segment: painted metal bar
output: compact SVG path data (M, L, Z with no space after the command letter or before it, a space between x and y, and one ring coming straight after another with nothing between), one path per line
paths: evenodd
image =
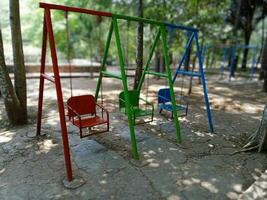
M125 66L123 58L122 48L121 46L119 30L116 17L112 17L112 21L114 28L115 37L118 54L120 68L121 72L123 87L125 98L126 106L126 110L128 118L129 130L130 128L131 145L132 155L134 159L139 159L137 148L136 140L135 135L134 125L132 109L131 111L130 106L130 100L127 83L127 78L125 72Z
M175 81L177 77L178 73L178 72L180 69L182 65L189 50L189 49L191 46L194 36L194 31L191 35L191 36L188 41L185 48L186 49L180 60L178 65L174 76L173 75L172 83L174 84Z
M56 91L57 97L57 101L59 113L61 129L62 140L63 144L64 153L67 176L67 181L71 181L73 180L71 163L69 146L67 130L65 118L65 114L61 86L60 78L59 74L58 63L55 44L52 24L50 11L49 9L45 9L45 17L48 35L50 48L54 74Z
M195 31L194 35L196 42L196 53L198 58L199 64L199 71L201 75L201 79L203 88L203 93L205 101L206 109L208 118L209 130L212 134L214 131L214 130L212 118L210 107L208 95L206 84L205 75L204 75L202 59L201 55L200 50L198 39L198 33L196 32Z
M198 72L188 71L182 70L180 70L176 72L177 74L178 76L178 74L183 75L195 77L201 77L201 74Z
M178 118L178 113L176 107L176 100L175 98L173 86L171 73L170 66L168 50L167 45L167 36L166 32L167 32L166 28L163 24L161 27L160 25L160 31L162 43L163 51L165 62L165 66L166 72L168 76L168 82L170 91L171 101L173 109L173 115L175 124L176 132L177 143L181 143L181 139L180 126Z
M154 20L150 19L143 18L131 16L128 16L119 14L115 14L108 12L93 10L86 9L82 8L74 7L60 5L45 3L40 2L39 7L41 8L57 10L60 10L70 12L75 12L87 14L92 15L107 17L111 17L113 16L118 19L124 19L124 20L140 22L157 25L164 25L174 29L178 29L190 31L195 32L199 31L198 30L198 29L191 27L173 24L168 23Z
M252 48L257 48L257 46L255 45L234 45L235 48L247 49Z
M157 72L149 71L145 71L146 74L155 75L156 76L163 77L167 78L169 76L166 74Z
M122 15L120 14L116 14L112 13L112 16L118 19L121 19L129 21L141 22L154 25L162 25L163 23L164 22L149 19L137 17L131 16Z
M256 62L256 58L257 50L255 47L253 50L253 55L251 67L250 72L250 80L252 81L254 77L254 73Z
M191 27L180 25L173 24L169 23L164 23L165 26L175 29L188 30L186 31L198 32L198 29Z
M45 79L53 83L55 83L55 79L51 76L48 75L44 73L41 73L41 76Z
M208 46L207 45L203 45L205 46L202 48L202 56L203 66L204 64L205 59Z
M116 74L105 71L102 71L102 75L105 77L115 78L118 79L122 80L122 77Z
M229 71L230 69L229 77L229 81L231 81L231 78L234 77L234 66L235 54L236 50L235 47L232 47L230 51L231 59L230 67Z
M224 47L223 52L223 57L220 69L221 78L223 79L224 77L225 65L227 57L227 49L228 48Z
M87 14L92 15L107 17L111 17L112 15L112 13L108 12L99 11L86 9L74 7L72 7L60 5L46 3L42 3L42 1L39 5L40 9L41 8L47 9L60 10L68 12L75 12Z
M144 68L144 70L140 79L139 86L138 84L137 91L140 93L143 83L145 79L145 74L144 72L149 70L150 63L154 52L156 46L160 36L160 29L159 29L154 40L154 42L153 42L151 47L150 48L149 54L147 59L146 64Z
M43 101L44 83L44 78L42 75L44 72L45 74L45 62L46 58L47 40L47 30L45 17L45 13L44 12L43 21L43 30L42 43L41 60L40 74L39 85L39 92L38 105L37 120L37 124L36 135L39 136L41 135L41 129L42 111Z
M99 91L102 83L102 77L103 77L102 73L105 69L106 62L108 54L108 52L110 45L111 40L113 31L113 22L111 21L109 30L107 40L105 46L104 53L101 65L101 69L99 73L99 76L96 89L95 94L95 98L97 102L97 100L99 95Z

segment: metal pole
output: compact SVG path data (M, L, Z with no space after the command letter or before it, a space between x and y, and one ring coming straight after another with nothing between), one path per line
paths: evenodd
M229 81L231 81L231 78L234 77L234 67L235 53L236 49L235 51L235 47L231 47L231 52L230 50L231 54L231 59L230 68Z
M250 75L250 80L252 81L254 76L254 72L256 63L256 59L257 49L255 46L253 49L253 57L251 66Z
M44 77L41 75L45 73L45 64L46 56L47 32L46 23L45 14L44 12L43 25L43 37L42 44L41 61L40 73L39 88L39 92L38 105L37 122L37 127L36 134L38 137L41 133L41 124L42 112L43 100L44 82Z
M57 98L58 109L59 113L61 129L61 133L63 145L65 161L67 176L68 181L72 181L73 179L72 175L72 171L70 155L68 137L66 124L64 107L62 94L61 85L59 73L57 57L55 43L54 39L52 23L51 18L50 11L49 9L45 9L45 16L48 34L50 48L54 75L55 83Z
M196 31L194 34L196 42L196 52L199 62L199 70L201 75L201 79L202 83L204 96L206 108L208 118L209 128L210 132L213 133L214 131L213 125L211 112L210 107L208 95L207 90L206 84L205 77L203 69L202 57L201 57L199 44L198 41L198 35Z
M140 80L139 84L137 88L137 91L140 93L145 77L146 71L150 70L149 69L149 67L154 51L160 36L160 29L157 33L153 43L152 42L152 47L151 45L150 50L147 61L146 60L146 64L141 77Z
M128 90L127 82L127 78L125 72L125 68L122 51L120 40L119 30L116 17L112 17L112 24L113 22L115 36L117 49L118 53L119 62L121 73L122 80L124 93L125 97L126 106L126 110L128 118L129 130L130 128L131 146L132 154L134 159L139 159L137 148L136 140L135 135L134 125L133 118L133 114L131 109L130 108L130 100Z
M185 59L186 55L187 55L189 50L191 46L192 40L193 42L194 34L196 32L193 32L186 45L185 49L186 49L180 60L176 70L175 74L172 79L172 81L173 85L176 79L178 74L179 74L178 72L180 69Z
M220 71L221 77L223 80L224 76L224 72L225 64L227 56L227 49L225 46L223 49L223 57L221 66Z
M163 52L165 61L165 66L166 72L168 76L168 80L170 92L172 106L173 108L173 115L175 124L177 141L179 144L181 141L180 125L179 123L177 110L175 97L174 92L172 79L171 72L170 68L168 51L167 46L167 41L166 36L167 38L166 31L166 27L162 25L163 26L160 26L161 39L162 39Z
M96 89L95 94L95 100L97 101L99 93L100 88L102 83L102 78L103 76L102 71L106 70L105 69L106 60L108 55L108 52L112 36L113 30L113 22L111 22L108 35L104 51L103 59L102 60L101 67L98 80Z

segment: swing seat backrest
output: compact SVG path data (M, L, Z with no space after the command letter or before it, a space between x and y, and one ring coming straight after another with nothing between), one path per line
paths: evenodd
M139 94L137 90L129 90L128 93L129 93L130 105L134 107L138 107L139 105ZM119 95L119 108L121 109L126 107L126 105L124 91L122 91Z
M79 115L94 114L95 116L96 112L96 106L95 99L93 95L83 95L79 96L74 96L68 99L67 103L68 111L68 116L73 117L77 115L71 110L75 110Z
M158 104L166 103L171 101L171 97L169 88L163 88L159 90L158 93Z

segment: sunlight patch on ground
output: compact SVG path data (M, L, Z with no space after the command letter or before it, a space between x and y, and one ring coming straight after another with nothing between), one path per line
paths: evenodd
M0 175L1 175L7 170L4 168L0 170Z
M168 197L167 200L180 200L181 198L179 196L175 195L172 195Z
M0 136L0 143L6 143L12 140L12 137Z
M47 139L45 140L41 143L39 143L40 149L40 153L47 153L53 148L59 145L57 144L55 144L52 139Z

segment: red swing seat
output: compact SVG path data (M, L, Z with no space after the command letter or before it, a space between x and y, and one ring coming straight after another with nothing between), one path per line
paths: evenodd
M68 99L67 101L67 105L69 121L75 126L79 128L80 132L80 138L81 138L109 131L109 114L107 110L103 107L95 102L95 99L93 95L83 95L79 96L74 96ZM101 125L103 125L106 124L106 129L98 131L93 131L93 132L89 134L83 135L82 129L87 128L92 129L90 128L95 127ZM99 116L97 112L97 107L101 109L101 113Z

